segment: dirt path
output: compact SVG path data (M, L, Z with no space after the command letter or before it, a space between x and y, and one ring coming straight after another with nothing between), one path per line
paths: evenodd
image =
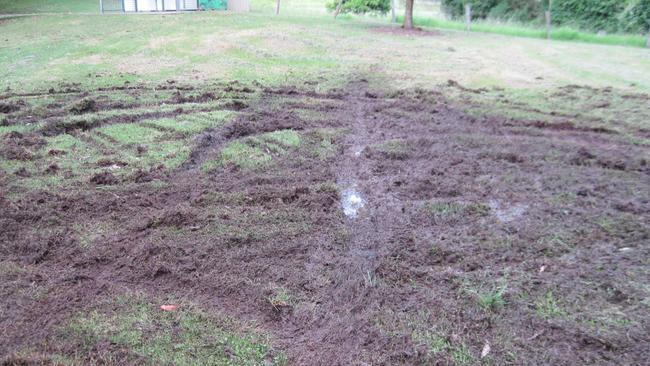
M403 231L406 223L400 216L401 206L396 197L385 190L385 178L373 173L371 161L363 152L366 147L382 142L381 132L372 126L375 121L372 117L374 108L381 103L367 95L368 87L366 80L352 82L343 101L343 106L336 114L346 131L346 137L342 143L343 149L333 169L336 173L336 181L341 193L340 209L345 215L344 224L345 238L340 248L325 252L317 251L312 255L308 267L311 273L330 271L329 283L320 294L322 313L309 327L298 332L304 332L304 342L320 345L309 353L302 352L295 354L297 364L308 364L316 358L324 364L354 364L362 350L381 338L371 326L371 319L375 311L380 305L382 294L378 287L378 279L376 273L381 257L385 255L391 239ZM295 341L295 333L286 336Z

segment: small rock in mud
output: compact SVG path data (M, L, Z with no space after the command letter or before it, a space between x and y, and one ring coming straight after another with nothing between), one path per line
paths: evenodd
M94 175L89 181L97 185L114 185L119 183L119 179L116 176L109 172L102 172Z
M94 100L90 99L82 99L82 100L73 105L70 109L70 112L77 115L95 111L96 109L96 103Z

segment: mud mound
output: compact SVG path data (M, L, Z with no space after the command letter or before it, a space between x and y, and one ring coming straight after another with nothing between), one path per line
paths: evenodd
M288 129L297 130L302 130L306 127L307 123L294 112L290 111L280 111L276 112L264 112L251 116L242 116L226 126L223 134L225 138L232 139L239 138L258 134L271 132Z
M113 174L110 172L103 172L95 174L92 178L91 176L90 182L95 184L98 185L114 185L119 183L120 182L118 178Z
M18 101L20 102L10 103L0 102L0 113L9 114L20 110L22 106L26 104L22 101Z
M186 226L198 226L198 214L190 207L187 205L182 204L171 208L167 208L161 213L148 219L145 228L156 228L162 226L168 226L180 228Z
M6 159L10 160L14 160L27 161L35 159L35 155L31 152L21 146L18 146L12 143L7 144L7 145L0 147L0 156Z
M91 99L82 99L82 100L76 103L72 106L70 107L69 111L74 114L78 115L87 113L92 112L97 110L97 104L95 100Z

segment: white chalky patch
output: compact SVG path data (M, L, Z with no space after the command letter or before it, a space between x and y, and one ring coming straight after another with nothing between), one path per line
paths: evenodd
M498 201L492 200L489 203L489 207L499 221L503 223L507 223L512 221L518 218L524 214L528 210L528 205L521 204L510 207L502 207Z
M349 217L356 218L360 209L364 207L365 201L362 197L360 193L353 188L350 188L343 191L342 196L342 202L341 202L344 214Z

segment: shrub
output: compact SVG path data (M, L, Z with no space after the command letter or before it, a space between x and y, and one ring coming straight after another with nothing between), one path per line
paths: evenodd
M650 0L553 0L553 23L557 25L565 25L593 31L644 33L650 30ZM464 6L467 2L472 4L472 19L482 19L489 18L494 19L541 23L544 18L544 12L548 7L548 0L442 0L443 11L453 18L461 18L464 14Z
M335 11L340 2L341 4L340 13L344 14L345 13L364 14L368 13L385 14L390 10L390 0L332 0L326 3L327 10Z

